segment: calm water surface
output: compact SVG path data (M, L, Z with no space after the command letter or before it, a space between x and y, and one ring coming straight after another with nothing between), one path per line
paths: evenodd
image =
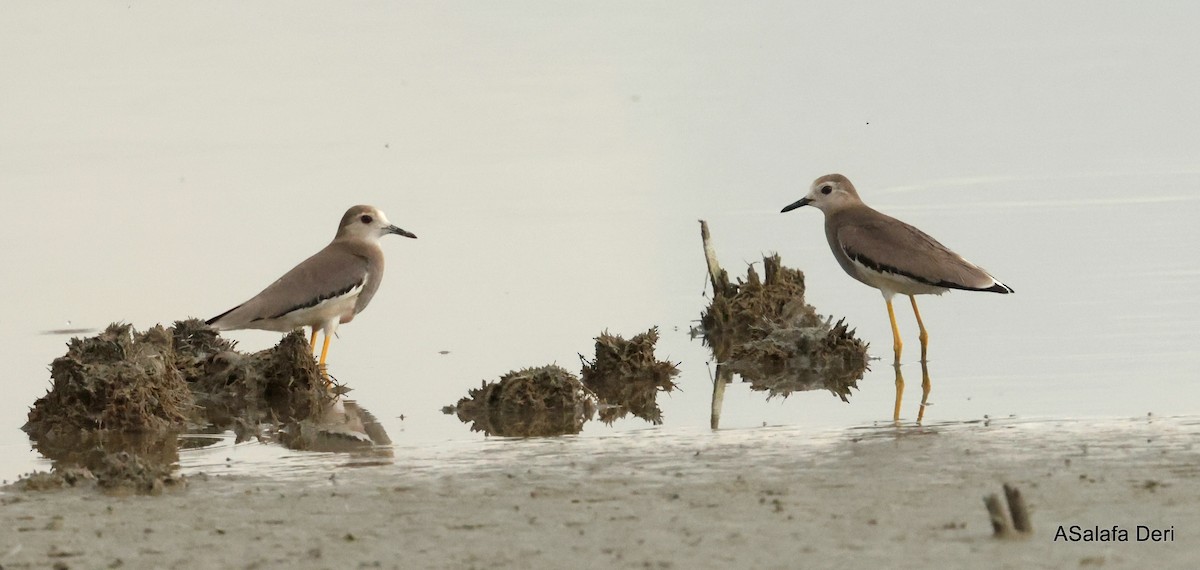
M518 10L432 4L345 12L319 5L279 12L265 34L257 13L234 19L213 5L24 6L0 23L0 86L7 103L0 107L0 267L5 267L0 335L6 363L0 412L0 479L46 466L19 430L29 405L48 387L48 365L69 337L42 332L128 321L140 329L190 316L210 317L245 299L329 241L346 206L371 202L421 239L384 241L389 271L373 304L332 344L331 370L382 423L395 443L394 462L416 468L445 454L486 456L500 445L573 452L581 440L707 438L711 364L705 349L687 334L707 302L697 219L709 220L721 263L734 274L774 250L808 275L809 300L821 313L849 319L877 356L890 357L890 333L881 297L843 274L827 249L819 211L778 212L821 174L839 170L854 180L867 203L926 230L1016 289L1016 295L956 293L920 301L931 334L932 422L969 422L989 417L1088 421L1197 413L1200 244L1200 80L1177 71L1200 52L1186 24L1200 15L1192 5L1157 13L1061 6L1000 11L939 5L864 13L839 5L638 3L590 8L536 2ZM571 369L603 329L628 336L659 325L659 355L680 363L679 391L662 397L664 426L627 419L611 427L591 422L579 437L526 442L484 439L438 409L511 369L555 362ZM890 419L894 371L878 360L847 405L825 392L768 401L737 383L725 395L725 428L825 435ZM210 450L184 453L184 468L285 472L353 462L353 458L224 441ZM920 378L915 321L900 309L909 392L902 415L914 419ZM268 347L278 334L232 332L244 350Z

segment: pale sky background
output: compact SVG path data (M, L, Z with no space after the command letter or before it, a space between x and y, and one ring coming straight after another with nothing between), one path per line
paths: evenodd
M878 356L890 353L890 333L880 295L843 275L828 252L818 211L778 214L818 176L835 170L851 177L868 203L922 228L1017 289L1012 296L957 293L921 302L930 331L935 421L967 421L989 414L1065 418L1195 413L1200 394L1195 382L1200 188L1200 46L1193 28L1200 15L1196 3L1009 2L983 6L954 3L639 2L560 2L233 2L7 3L0 24L0 258L9 307L0 316L7 369L0 446L25 458L24 412L47 386L48 366L67 340L40 331L127 321L141 328L190 316L210 317L248 298L331 239L341 213L352 204L373 203L420 240L386 239L388 270L377 298L334 342L330 367L386 425L400 445L479 438L436 410L510 369L556 362L572 369L602 329L629 336L656 324L664 330L659 353L682 363L681 392L663 399L668 430L707 425L708 371L703 347L683 334L706 304L697 218L710 220L721 260L733 273L772 250L808 274L809 300L821 313L847 317ZM878 362L848 406L823 392L769 402L739 386L728 395L725 425L859 425L890 418L892 370ZM915 326L907 309L900 311L911 388L919 382ZM275 333L232 333L247 350L276 342ZM910 388L905 416L915 416L916 392ZM642 429L629 420L611 429Z

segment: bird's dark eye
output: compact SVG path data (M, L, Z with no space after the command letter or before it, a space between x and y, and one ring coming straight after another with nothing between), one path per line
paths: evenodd
M373 220L372 216L368 215L362 215L360 219L360 221L364 224L370 224Z
M826 186L822 186L820 190L822 194L823 194L827 195L831 193L832 189L833 188L829 185L824 185Z

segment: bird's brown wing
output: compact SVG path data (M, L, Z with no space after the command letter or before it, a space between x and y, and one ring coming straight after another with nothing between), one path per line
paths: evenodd
M901 275L931 286L971 290L991 290L999 284L992 276L977 266L969 262L927 234L910 225L876 212L872 219L851 220L841 226L837 232L838 242L847 256L861 264L876 271Z
M279 318L295 310L313 306L325 299L345 294L364 285L368 274L368 260L342 244L335 242L296 266L251 299L232 309L207 321L210 325L223 330L244 328L256 322Z

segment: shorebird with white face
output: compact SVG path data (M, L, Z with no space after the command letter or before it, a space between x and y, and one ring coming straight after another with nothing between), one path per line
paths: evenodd
M915 298L919 294L941 294L951 289L992 292L1005 294L1014 292L1012 288L1000 282L986 271L968 261L919 229L875 210L864 204L851 182L842 174L829 174L816 179L805 197L783 208L781 212L787 212L805 206L812 206L822 211L825 218L825 233L834 257L845 272L858 281L880 290L885 300L893 334L895 364L899 364L903 345L896 322L892 299L897 293L909 296L920 331L922 364L927 360L928 334L922 322ZM903 383L898 381L897 418L899 411L899 392Z
M909 295L919 327L923 361L927 355L928 334L922 323L915 299L918 294L941 294L951 289L994 292L1005 294L1014 292L1012 288L1000 282L984 270L968 261L917 228L872 209L863 202L851 182L842 174L830 174L816 179L805 197L783 208L781 212L787 212L808 204L822 211L825 217L825 233L834 257L845 272L858 281L880 290L886 302L894 338L895 362L900 360L902 345L892 306L892 298L897 294Z
M383 212L372 206L360 205L351 208L343 215L333 241L324 248L295 267L249 300L207 321L209 325L219 330L256 329L286 332L303 327L311 327L310 348L315 350L318 330L323 332L324 340L318 365L324 375L331 338L340 324L349 322L368 305L380 286L384 268L384 256L378 241L385 235L394 234L412 238L417 236L390 223Z

